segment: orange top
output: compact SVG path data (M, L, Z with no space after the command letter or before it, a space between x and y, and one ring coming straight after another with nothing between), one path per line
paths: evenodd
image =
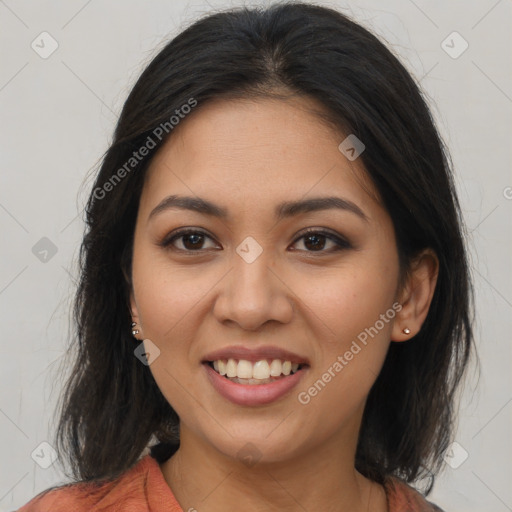
M38 495L17 511L20 512L143 512L184 512L164 478L157 460L148 454L143 457L130 469L113 482L104 483L100 486L93 487L91 483L76 483L58 488ZM420 493L405 483L393 477L389 479L385 486L388 502L389 512L443 512L440 508L427 501Z

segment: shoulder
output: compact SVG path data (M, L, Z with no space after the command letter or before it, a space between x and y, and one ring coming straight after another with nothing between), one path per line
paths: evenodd
M44 491L20 508L17 512L105 512L122 510L126 512L137 512L141 510L152 510L159 512L166 506L166 511L173 512L182 512L171 490L167 485L156 460L149 455L145 455L132 467L115 480L101 483L79 482L61 486Z
M427 500L422 494L405 482L395 477L388 477L385 483L386 494L388 500L389 512L444 512L441 508Z

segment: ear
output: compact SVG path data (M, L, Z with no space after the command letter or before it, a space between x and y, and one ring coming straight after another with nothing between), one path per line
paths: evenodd
M409 277L400 295L399 301L403 308L396 315L391 335L391 341L400 342L409 340L419 332L423 323L427 316L432 299L436 286L439 269L439 261L435 252L431 249L427 248L418 255L411 264ZM403 332L406 327L411 331L408 335Z
M133 289L133 287L130 287L130 296L129 300L130 304L130 309L132 320L133 323L134 321L137 325L133 328L138 330L139 332L137 335L138 339L143 337L142 332L142 326L140 322L138 310L135 299Z

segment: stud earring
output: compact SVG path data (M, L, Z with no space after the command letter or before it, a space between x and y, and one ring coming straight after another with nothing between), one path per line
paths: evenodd
M137 322L132 322L131 327L132 327L132 334L135 338L138 333L139 335L139 330L135 329L133 329L137 324L135 323Z
M404 334L410 334L410 332L411 332L409 328L404 328L403 331Z

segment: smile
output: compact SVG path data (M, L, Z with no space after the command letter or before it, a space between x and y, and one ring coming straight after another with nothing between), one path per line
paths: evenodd
M264 359L254 362L248 360L231 358L226 360L221 359L209 362L216 372L234 382L244 384L255 385L269 383L276 379L296 373L305 364L293 363L287 360L285 361L278 359Z
M206 362L202 364L206 370L209 381L221 396L238 405L252 406L268 404L281 398L293 389L302 378L310 366L306 364L293 363L276 359L268 360L262 360L252 363L246 360L227 359Z

